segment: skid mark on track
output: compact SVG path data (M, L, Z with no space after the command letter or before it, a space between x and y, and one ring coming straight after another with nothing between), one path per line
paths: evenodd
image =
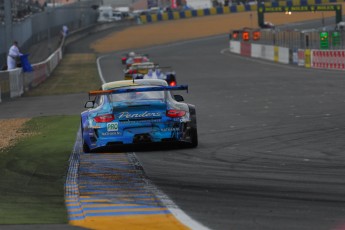
M167 197L161 192L148 180L143 171L141 166L137 160L134 153L120 153L90 154L81 152L81 139L78 133L76 144L70 159L70 166L66 183L66 206L68 211L70 224L77 226L94 229L191 229L207 229L197 223L193 223L189 225L192 221L187 218L187 225L175 217L177 208L172 202L166 202ZM186 216L180 209L179 214Z

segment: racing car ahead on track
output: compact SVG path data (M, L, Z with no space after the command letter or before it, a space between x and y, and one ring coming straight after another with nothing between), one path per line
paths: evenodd
M174 86L177 84L176 77L176 73L173 71L162 72L160 68L164 68L166 69L168 67L160 67L156 64L152 62L144 62L140 63L135 63L128 67L128 68L124 69L124 80L141 79L149 78L156 79L162 79L166 81L170 86Z
M156 79L141 79L139 80L128 80L111 82L103 84L101 90L89 91L89 97L96 97L86 102L85 107L89 109L81 113L81 127L83 147L84 152L96 152L104 147L111 147L121 146L129 144L164 143L168 145L172 143L183 143L190 147L196 147L198 143L196 114L195 105L184 103L181 95L171 95L171 91L182 90L188 90L188 85L170 86L164 80Z
M123 54L121 57L121 62L123 65L127 65L128 68L131 64L135 63L148 62L149 60L149 55L147 54L137 54L133 52L129 52L131 53Z

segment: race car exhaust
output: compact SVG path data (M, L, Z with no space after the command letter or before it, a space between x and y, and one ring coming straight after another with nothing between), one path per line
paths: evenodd
M133 143L143 143L152 142L151 137L149 134L136 134L133 139Z

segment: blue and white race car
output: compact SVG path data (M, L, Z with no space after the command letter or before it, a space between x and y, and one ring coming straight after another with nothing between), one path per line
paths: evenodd
M106 83L102 85L102 89L89 92L89 97L95 97L94 100L89 100L84 106L89 109L81 113L81 127L84 152L96 152L100 150L104 147L113 147L133 144L152 143L185 143L189 147L197 147L198 143L196 113L195 106L190 104L184 103L181 95L171 95L171 91L182 90L188 90L188 86L184 85L176 86L169 86L165 80L157 79L141 79L137 80L125 80Z

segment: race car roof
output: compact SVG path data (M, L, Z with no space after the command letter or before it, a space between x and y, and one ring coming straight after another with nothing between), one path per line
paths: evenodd
M118 88L130 86L141 85L154 85L163 86L167 86L167 82L165 80L157 79L140 79L133 81L134 80L129 80L115 81L103 84L102 87L103 90L113 89Z

